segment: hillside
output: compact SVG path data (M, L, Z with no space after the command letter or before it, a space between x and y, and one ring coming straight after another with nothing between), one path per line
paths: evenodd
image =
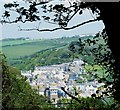
M32 68L37 65L45 66L43 65L59 64L64 62L68 62L72 60L72 54L68 49L69 44L73 41L77 41L78 40L80 36L75 36L71 37L67 37L51 39L33 39L35 40L29 39L9 39L1 41L0 42L2 42L2 48L3 52L6 56L8 60L9 63L14 66L20 69L23 69L28 70ZM85 39L89 37L87 36L88 37L82 37L82 39ZM93 36L88 36L90 37L92 37ZM79 57L78 55L75 56Z
M39 61L40 64L41 62L40 63L39 60L40 58L42 62L41 66L42 65L47 64L44 62L43 64L43 58L46 56L50 55L50 53L54 53L54 50L51 49L57 49L59 50L61 48L66 48L69 43L73 41L75 41L79 38L77 37L70 37L68 38L64 38L48 39L33 39L35 40L30 39L24 40L26 39L8 39L0 41L2 44L2 50L4 54L5 54L7 58L9 63L14 66L19 68L19 69L23 68L21 69L30 69L31 65L35 64L36 65ZM51 64L50 62L52 61L48 61L47 63ZM32 60L35 59L35 61ZM49 51L51 50L52 52ZM43 56L42 54L43 52ZM37 57L38 56L40 57Z
M9 58L18 58L31 55L39 51L55 47L61 47L66 45L70 43L70 42L78 39L77 37L74 37L70 38L65 38L49 39L41 39L43 40L39 39L31 40L32 39L26 40L22 40L24 39L20 40L16 39L17 40L13 39L15 40L5 40L1 41L2 43L2 49L4 54L5 52L5 55Z

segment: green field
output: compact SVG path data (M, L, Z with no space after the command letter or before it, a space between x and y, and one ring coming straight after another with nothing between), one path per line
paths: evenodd
M0 47L7 58L7 60L9 64L14 66L20 69L25 69L29 70L33 65L43 65L41 66L47 65L58 64L71 61L73 60L73 53L68 49L69 44L74 41L78 41L80 37L81 36L75 36L71 37L67 37L51 39L37 39L31 40L33 39L27 39L27 40L23 38L24 39L5 39L1 41L0 42L2 45ZM77 54L76 55L74 54L77 58L80 57L82 58L85 57ZM85 39L89 37L87 36L80 39ZM91 58L90 61L91 63Z
M19 40L18 39L14 40L11 40L13 39L9 40L2 40L4 41L0 40L0 43L2 43L2 46L12 45L10 46L15 45L27 43L39 41L35 39L36 40L29 40L31 39L27 40L21 40L23 39Z
M67 45L72 41L79 39L77 38L59 38L57 39L51 39L35 40L30 40L32 39L26 40L6 40L8 41L4 40L0 42L2 42L2 49L3 53L7 56L8 59L18 58L31 55L42 50L48 49L51 48L59 46L58 47L62 46L60 47Z

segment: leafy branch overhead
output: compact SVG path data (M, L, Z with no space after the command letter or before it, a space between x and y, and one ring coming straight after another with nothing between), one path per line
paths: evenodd
M47 26L46 29L42 29L38 27L29 29L21 29L20 27L20 31L29 31L36 30L40 32L43 31L53 31L61 29L68 30L76 28L80 26L88 23L93 22L100 20L99 10L91 4L89 3L77 2L69 3L68 5L62 4L64 3L58 4L57 4L50 2L41 3L40 1L39 3L33 2L29 2L28 4L28 8L21 6L16 2L12 3L9 3L4 5L5 11L3 14L3 20L2 18L1 23L12 23L23 22L21 23L30 22L39 22L43 20L48 23L55 24L59 26L53 29L47 29ZM93 13L96 13L96 18L87 21L81 22L83 23L77 23L79 24L70 27L68 26L70 21L76 16L74 15L82 15L86 9L87 8L88 10L92 10ZM17 14L16 17L17 18L12 19L12 17L11 17L13 13Z

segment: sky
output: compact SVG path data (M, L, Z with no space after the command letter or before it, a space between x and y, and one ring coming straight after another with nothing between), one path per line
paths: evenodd
M0 23L0 27L1 33L0 31L0 36L2 36L1 39L8 38L12 38L27 37L36 39L37 38L53 38L64 37L68 37L76 35L87 34L95 34L100 31L104 28L104 25L102 21L98 21L100 22L94 22L87 24L86 24L75 29L66 31L62 30L58 30L53 32L46 32L30 31L19 31L18 25L19 26L22 28L35 28L33 27L38 26L39 23L35 22L36 23L29 23L21 24L23 23L11 24L7 24L1 25ZM72 19L69 25L71 25L69 26L75 25L79 23L83 23L81 22L88 20L93 19L93 18L90 13L90 11L86 10L82 16L75 16L74 19ZM50 24L43 22L41 22L40 27L41 29L46 28L52 29L53 28L57 27L57 25ZM3 0L5 4L5 2L11 2L14 0ZM2 8L2 6L3 2L0 2L0 8L1 8L0 10L4 10ZM0 17L2 13L2 11L0 13ZM21 4L23 3L21 2L20 2ZM20 1L22 0L17 0Z

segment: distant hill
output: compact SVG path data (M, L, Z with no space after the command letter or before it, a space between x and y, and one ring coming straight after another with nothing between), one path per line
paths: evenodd
M18 38L3 38L2 41L6 41L15 40L26 40L31 38L28 37L22 37Z
M51 39L33 39L35 40L30 39L24 40L26 39L12 39L2 40L2 47L3 53L7 56L8 60L9 63L14 66L19 68L20 69L24 69L28 70L34 66L37 65L42 65L42 66L46 65L57 64L65 62L68 62L72 60L72 54L68 49L69 44L74 41L77 41L80 37L80 36L74 36L70 37L66 37ZM93 36L88 36L84 37L81 37L81 40L82 39L93 38ZM76 55L76 57L79 57L81 55Z

